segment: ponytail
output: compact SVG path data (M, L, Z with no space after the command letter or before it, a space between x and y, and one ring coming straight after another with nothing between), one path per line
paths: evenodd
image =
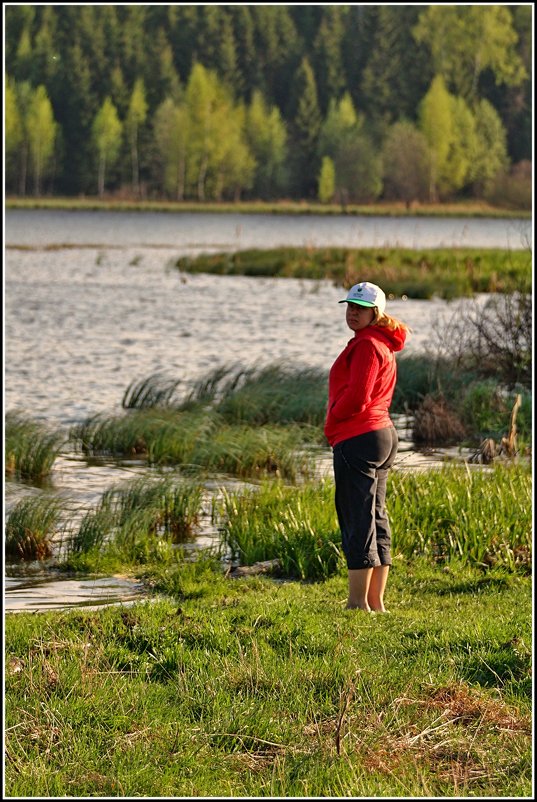
M385 327L391 330L401 329L409 332L410 330L409 326L403 322L385 313L381 313L375 306L375 317L372 324L381 327Z

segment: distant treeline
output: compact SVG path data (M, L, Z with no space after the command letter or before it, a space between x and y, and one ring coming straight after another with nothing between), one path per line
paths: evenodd
M14 195L89 195L207 201L212 200L303 198L346 204L379 200L428 201L479 198L515 208L529 208L531 201L532 111L532 7L528 5L72 5L9 5L5 7L5 192Z

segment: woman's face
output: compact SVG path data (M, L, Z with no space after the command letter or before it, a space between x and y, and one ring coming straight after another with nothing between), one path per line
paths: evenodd
M347 302L346 321L349 328L355 332L365 328L370 325L375 317L375 309L372 307L367 307L351 302Z

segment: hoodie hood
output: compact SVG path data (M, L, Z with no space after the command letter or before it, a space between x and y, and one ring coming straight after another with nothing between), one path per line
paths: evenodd
M403 350L406 340L407 332L405 328L390 329L384 326L371 325L357 332L354 339L368 339L379 342L389 347L391 351L396 352Z

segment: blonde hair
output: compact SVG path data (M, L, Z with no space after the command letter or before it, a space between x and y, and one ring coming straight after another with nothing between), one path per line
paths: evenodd
M380 327L385 327L391 330L401 329L408 332L411 331L409 326L403 322L385 313L381 313L377 307L374 308L375 316L372 323Z

